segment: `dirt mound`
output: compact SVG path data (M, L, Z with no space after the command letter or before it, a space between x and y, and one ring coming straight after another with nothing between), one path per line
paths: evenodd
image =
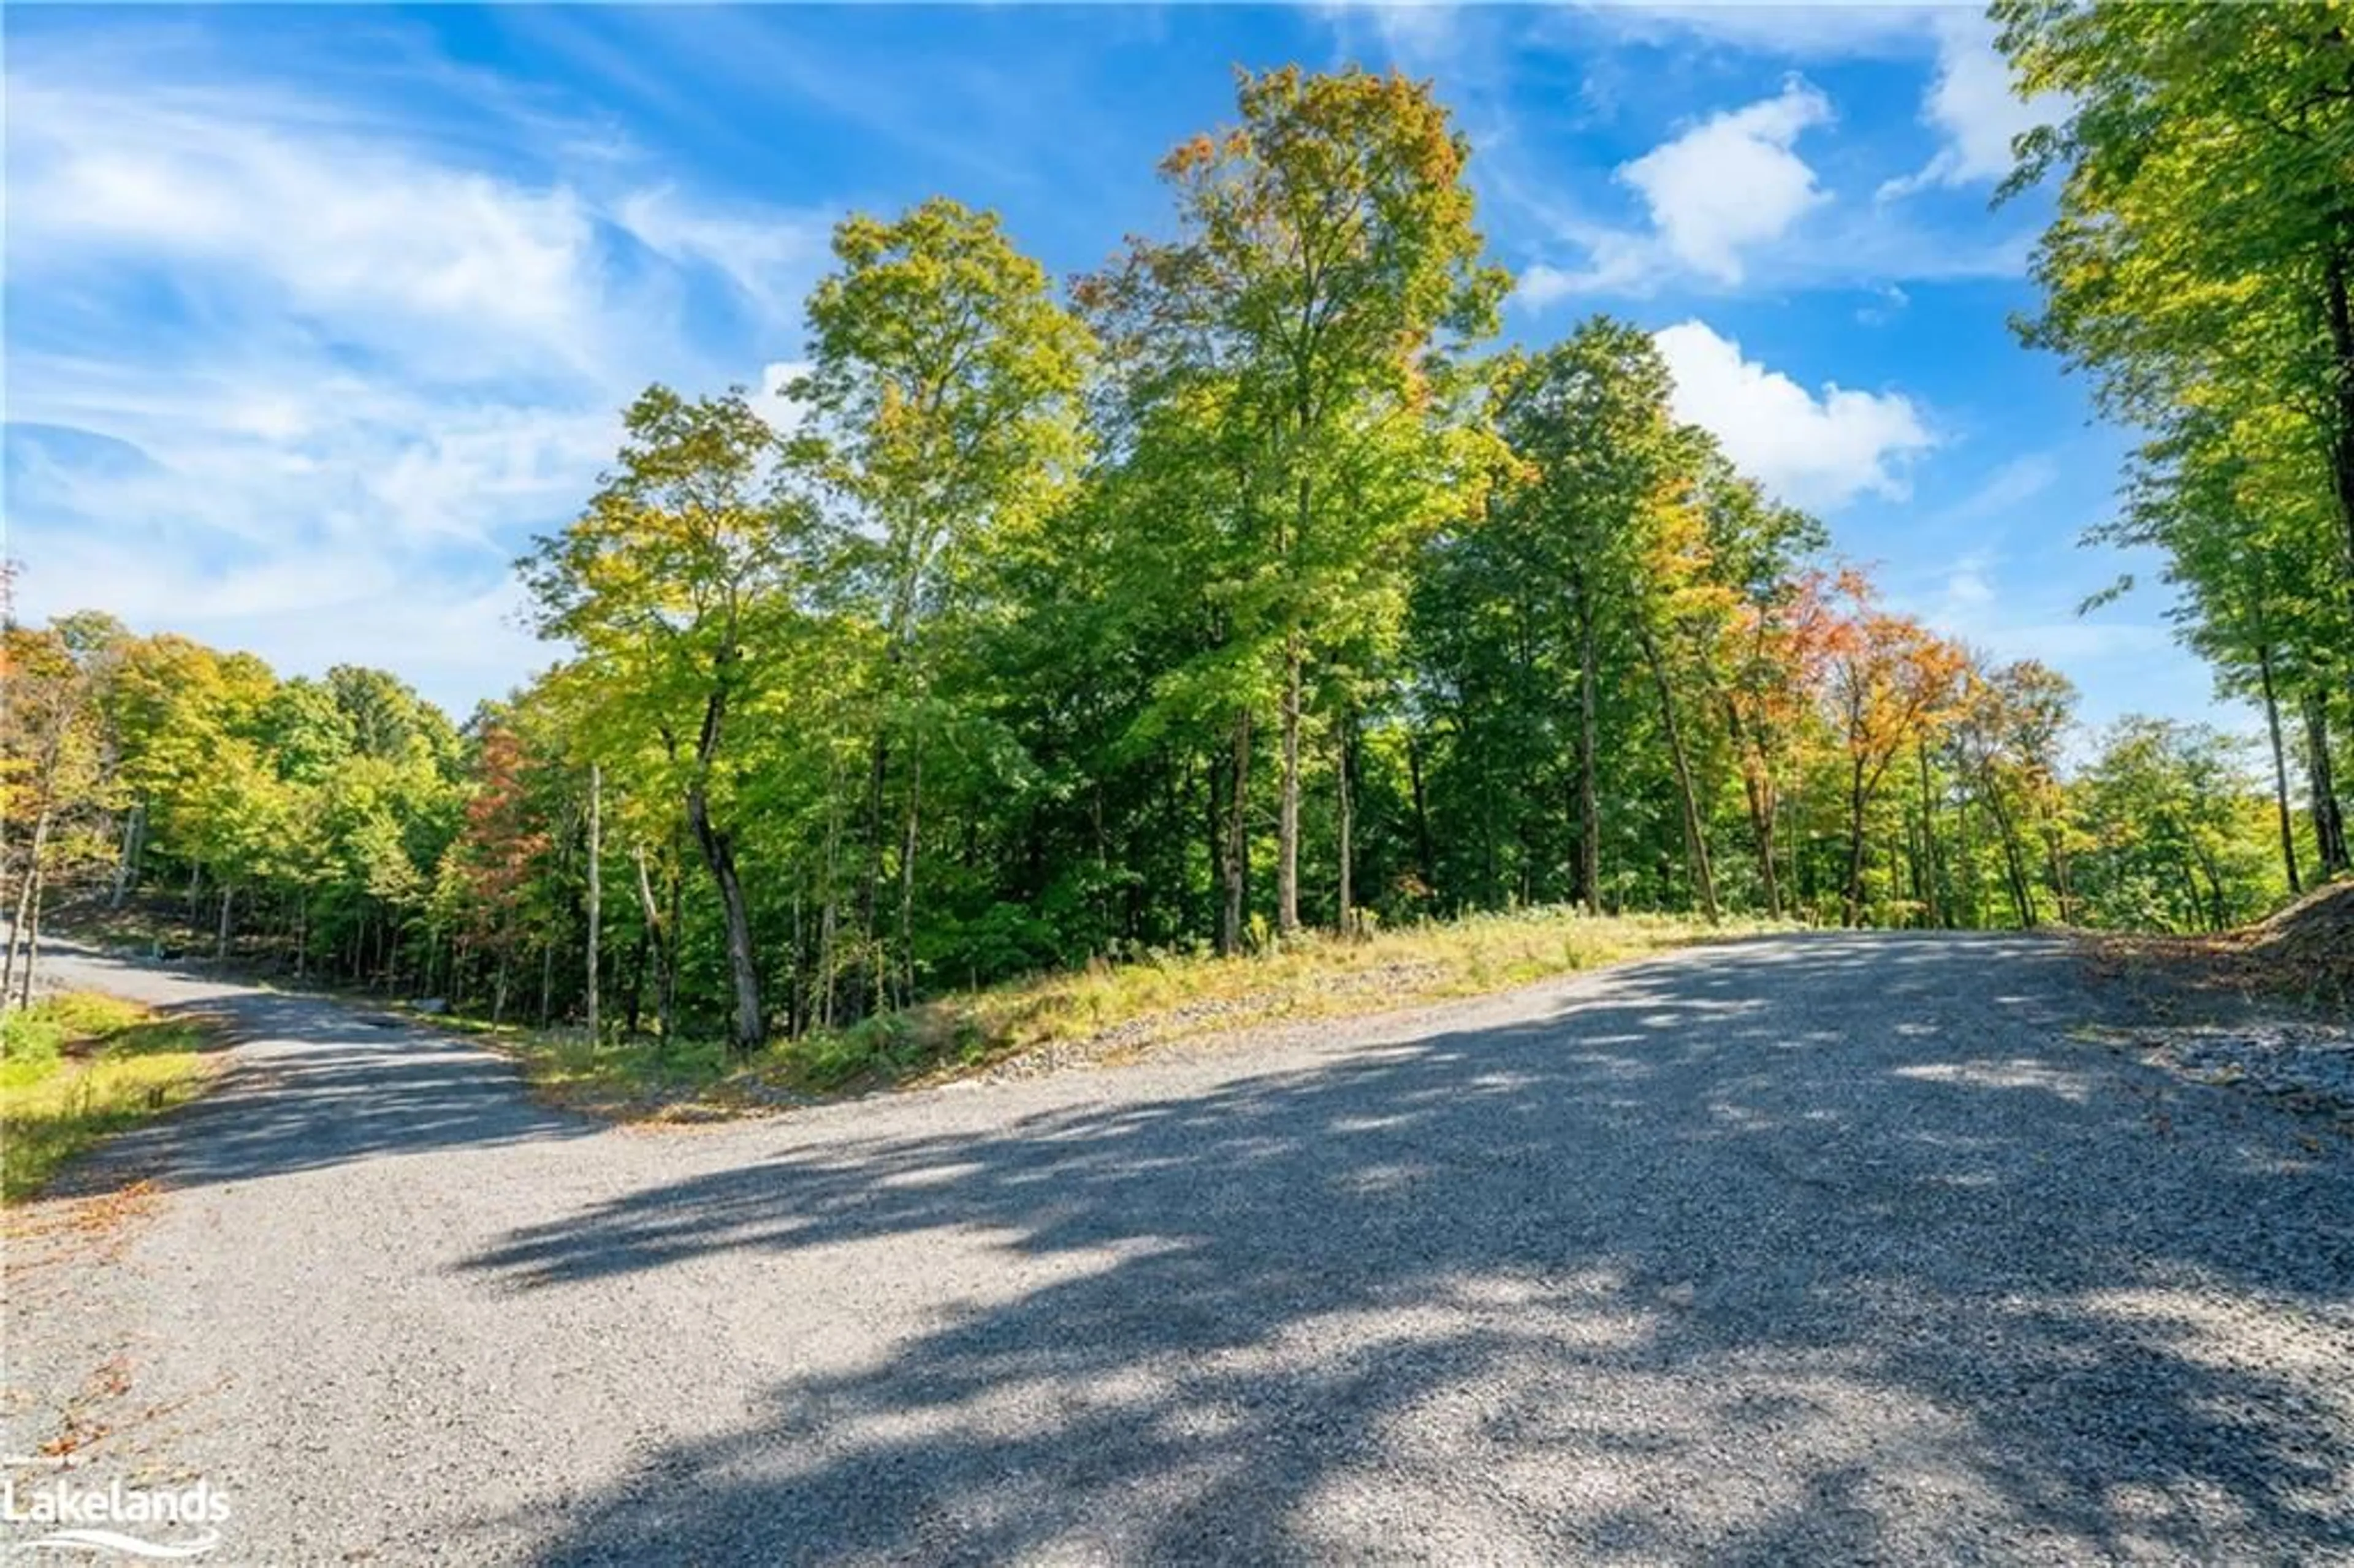
M2315 890L2246 932L2245 952L2291 983L2308 988L2317 995L2345 1001L2354 997L2354 882L2338 882Z
M2314 1011L2324 1022L2338 1026L2354 1016L2354 882L2341 880L2317 888L2262 922L2221 934L2077 933L2094 974L2140 993L2155 1015L2189 1016L2221 1006L2236 1017L2252 1003Z

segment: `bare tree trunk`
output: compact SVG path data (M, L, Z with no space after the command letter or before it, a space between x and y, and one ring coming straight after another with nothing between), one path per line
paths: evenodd
M1919 774L1920 819L1924 858L1919 893L1924 906L1925 926L1936 927L1952 923L1940 890L1941 870L1926 740L1925 736L1916 737L1916 759Z
M10 926L5 955L0 955L0 1006L4 1006L9 995L11 980L18 974L16 955L20 940L24 946L23 973L28 977L35 962L30 920L37 897L51 812L46 802L35 819L34 831L28 842L28 859L19 885L16 912Z
M729 1044L736 1053L749 1054L763 1043L763 1023L757 963L744 896L734 861L731 839L712 823L705 793L698 785L689 795L689 821L721 897L734 993Z
M233 886L226 885L221 888L215 958L217 963L227 959L232 927Z
M828 827L824 865L825 888L819 926L817 963L819 990L816 1015L819 1026L830 1028L834 1022L838 931L838 886L841 816L838 782L829 789Z
M37 961L37 946L42 920L46 874L46 868L37 860L30 869L27 892L29 906L25 917L25 959L18 979L17 1006L21 1009L30 1006L32 986Z
M134 803L125 817L122 846L110 895L110 907L119 909L136 885L144 844L145 804L141 801Z
M2341 237L2330 248L2325 269L2326 313L2332 351L2330 456L2335 494L2344 532L2349 570L2354 570L2354 307L2349 307L2349 245L2341 232L2354 223L2354 217L2340 214Z
M1641 645L1655 683L1680 793L1687 848L1708 921L1715 925L1721 916L1706 837L1669 679L1649 625L1638 626Z
M1998 828L2007 879L2015 911L2022 928L2033 929L2037 924L2032 897L2024 869L2024 857L2020 845L2016 824L2002 804L1998 788L1989 779L1986 786L1986 799Z
M1338 921L1340 933L1345 938L1355 935L1356 923L1353 903L1353 851L1354 800L1352 776L1355 763L1354 714L1344 714L1341 724L1338 765Z
M2309 807L2325 877L2349 869L2349 857L2341 809L2337 797L2327 727L2325 694L2317 684L2305 691L2302 706L2307 743L2307 766L2310 799Z
M708 695L697 747L695 776L687 793L687 819L721 897L735 1001L730 1033L730 1049L746 1055L757 1050L764 1041L764 1025L758 966L746 902L735 863L731 835L713 823L705 784L717 749L727 701L724 683Z
M919 733L909 747L908 804L905 821L900 871L898 936L901 978L899 1003L903 1006L913 1004L915 985L915 961L912 941L912 920L915 895L922 779L921 767L921 737Z
M2285 759L2270 647L2261 642L2257 649L2258 666L2274 777L2277 823L2288 889L2293 895L2302 892L2300 870L2296 848Z
M1420 737L1409 729L1405 749L1415 822L1418 879L1426 889L1435 888L1437 883L1422 759Z
M649 934L642 924L631 948L623 1000L625 1037L634 1039L641 1033L645 972L650 952Z
M1247 893L1247 789L1251 738L1250 715L1246 709L1237 715L1233 739L1232 768L1229 779L1225 830L1220 856L1224 897L1218 945L1220 953L1231 956L1242 950Z
M1864 819L1866 803L1864 780L1865 764L1859 757L1852 762L1849 797L1850 849L1844 893L1844 924L1851 928L1861 925L1865 844Z
M875 993L874 1011L881 1011L883 978L886 967L876 959L877 907L884 872L884 800L887 778L888 739L879 726L871 748L865 804L867 867L859 889L858 916L861 948L857 962L862 969L871 967Z
M588 1037L593 1045L599 1034L599 952L601 938L601 766L592 761L588 821L587 869L586 1020Z
M1277 929L1280 936L1289 937L1299 930L1299 858L1300 826L1300 733L1304 672L1300 633L1295 626L1287 635L1285 682L1281 703L1281 789L1279 804Z
M673 1010L675 978L674 928L665 922L653 892L644 847L639 844L633 851L636 878L644 924L645 940L652 949L656 969L658 1025L665 1046L673 1037Z
M1599 883L1599 814L1597 768L1597 694L1594 617L1585 582L1580 578L1573 582L1580 643L1579 726L1577 747L1577 803L1579 824L1574 893L1591 916L1602 913Z
M1762 738L1751 736L1741 719L1738 705L1729 694L1722 701L1728 732L1740 760L1745 805L1749 815L1760 875L1769 916L1778 917L1782 912L1780 888L1776 862L1775 817L1771 781Z

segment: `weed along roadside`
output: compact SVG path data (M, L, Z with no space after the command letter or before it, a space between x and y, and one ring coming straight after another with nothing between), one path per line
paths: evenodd
M142 1004L88 991L49 995L0 1018L0 1190L12 1204L38 1195L64 1164L101 1140L168 1111L202 1093L217 1063L220 1042L211 1022L201 1016L169 1015Z
M836 1030L817 1029L744 1056L719 1041L613 1035L593 1042L578 1030L539 1030L439 1015L424 1022L468 1033L515 1059L536 1093L567 1107L626 1119L694 1119L755 1113L844 1094L1136 1058L1158 1047L1288 1021L1345 1018L1494 991L1693 945L1789 928L1787 924L1741 920L1716 925L1672 916L1590 916L1572 908L1544 907L1372 932L1354 939L1309 933L1240 957L1152 952L1067 973L961 992Z

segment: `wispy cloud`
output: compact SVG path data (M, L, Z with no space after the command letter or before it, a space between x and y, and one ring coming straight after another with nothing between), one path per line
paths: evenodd
M1820 0L1798 5L1768 0L1584 0L1564 9L1566 15L1623 43L1681 44L1696 41L1792 59L1831 59L1909 54L1918 48L1921 37L1934 25L1937 8L1925 5L1876 3L1872 0Z
M417 672L461 705L522 676L534 658L526 639L501 619L514 602L508 564L530 533L559 524L580 502L613 449L618 405L644 380L746 381L798 349L798 300L825 257L821 217L730 204L630 176L636 161L590 127L518 109L493 137L384 106L403 79L380 70L369 93L313 91L292 69L260 76L174 37L154 49L110 33L104 48L50 37L12 42L9 75L8 555L25 561L24 608L37 615L95 605L139 624L216 634L295 668L355 658Z
M1877 195L1882 201L1895 200L1930 187L1988 184L2008 176L2014 165L2014 140L2037 125L2058 118L2064 102L2052 94L2023 101L2015 92L2010 68L1995 48L1993 22L1975 11L1941 13L1936 21L1939 67L1924 100L1923 119L1941 134L1941 146L1929 161L1914 173L1884 182Z

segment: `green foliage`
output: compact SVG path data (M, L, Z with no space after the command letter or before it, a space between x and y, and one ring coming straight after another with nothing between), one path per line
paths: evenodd
M137 1004L91 993L62 993L0 1016L0 1200L16 1202L37 1194L63 1163L99 1139L159 1114L198 1093L205 1075L206 1027L198 1019L158 1014Z
M2002 45L2026 90L2063 95L2067 117L2026 137L2013 188L2056 176L2060 212L2039 246L2034 268L2045 299L2024 335L2090 372L2105 408L2151 434L2130 465L2127 506L2094 537L2163 551L2183 638L2216 663L2220 685L2262 704L2271 741L2277 853L2289 884L2352 868L2331 758L2354 719L2354 34L2344 5L2142 6L2115 0L1998 0ZM2312 849L2301 849L2292 814L2288 730L2301 718Z

